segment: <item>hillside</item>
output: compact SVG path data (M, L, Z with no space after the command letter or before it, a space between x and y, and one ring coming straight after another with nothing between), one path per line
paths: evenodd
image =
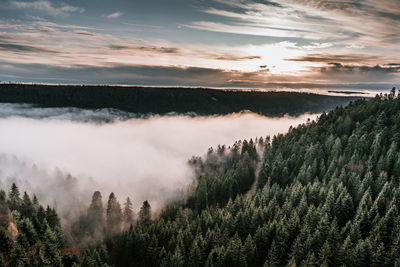
M247 110L268 116L281 116L285 114L296 116L305 113L318 113L330 110L339 105L344 105L361 97L347 96L333 96L293 92L275 92L228 90L222 90L195 88L128 87L114 86L102 86L38 85L16 84L0 84L0 103L28 103L37 105L41 107L74 107L88 109L112 108L135 113L146 114L189 113L195 113L199 115L206 115L227 114Z
M239 192L249 186L247 182L235 192L231 178L240 181L243 176L240 166L243 159L234 161L229 155L216 166L208 164L210 171L197 176L199 180L195 196L184 208L179 206L171 207L164 211L158 219L137 224L118 238L110 248L111 261L119 267L133 262L143 266L293 266L399 266L400 222L399 212L400 204L400 153L398 148L400 135L400 99L391 94L366 101L360 100L344 108L338 108L328 114L323 114L317 122L311 122L291 130L288 134L275 137L270 145L267 141L256 194L251 198L247 198ZM227 201L224 192L230 193L231 200ZM219 153L210 151L208 158ZM237 166L232 169L225 166Z

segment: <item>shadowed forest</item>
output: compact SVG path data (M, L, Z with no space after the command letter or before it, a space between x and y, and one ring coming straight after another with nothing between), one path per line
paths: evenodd
M170 204L158 213L152 212L151 203L145 201L137 214L133 212L131 199L119 201L114 193L107 196L105 205L100 192L94 192L91 203L87 211L70 226L71 231L64 232L54 207L43 208L36 197L20 192L17 186L0 193L1 213L0 248L0 266L259 266L399 266L400 240L400 113L400 99L393 89L389 94L379 95L369 100L359 100L321 115L316 121L310 121L277 136L239 141L231 146L221 145L214 149L210 148L205 157L194 157L188 161L196 175L195 182L187 188L182 188L182 194L187 194L187 199Z
M0 84L0 103L24 103L35 104L41 107L73 107L91 109L113 108L123 111L141 114L157 114L162 115L170 113L192 113L196 115L223 115L248 110L252 112L267 116L281 116L285 114L296 116L306 113L317 113L330 110L340 105L344 105L359 98L350 96L333 96L294 92L273 92L205 89L199 88L126 87L116 86L85 86L8 84Z

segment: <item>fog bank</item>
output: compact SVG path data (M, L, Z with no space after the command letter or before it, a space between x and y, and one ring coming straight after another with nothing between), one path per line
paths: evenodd
M109 110L91 111L76 109L51 108L41 109L18 105L0 104L0 171L1 188L9 185L16 176L23 190L28 190L38 194L40 200L50 204L55 204L60 209L67 203L83 203L88 204L92 193L96 190L101 190L105 201L111 191L115 192L121 203L129 195L137 209L146 198L154 208L159 208L174 195L177 189L192 182L193 174L186 162L194 155L204 155L209 147L221 144L232 145L235 141L286 132L291 125L296 126L300 123L306 122L308 118L315 119L316 115L307 114L297 117L270 118L252 113L242 113L223 116L189 116L185 115L165 116L149 116L145 118L139 118L129 114L119 117L118 112ZM62 181L69 173L77 179L69 178L69 182Z

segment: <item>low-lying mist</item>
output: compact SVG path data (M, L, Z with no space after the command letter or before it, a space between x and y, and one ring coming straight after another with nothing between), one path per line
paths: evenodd
M91 111L76 109L52 108L40 109L26 105L0 104L0 188L8 190L10 183L16 180L21 190L37 194L40 202L55 205L63 217L72 215L71 210L79 211L83 203L88 206L92 193L96 190L102 191L104 201L112 190L122 203L128 195L133 201L137 210L145 199L156 209L162 207L165 203L174 197L178 189L193 182L194 174L186 162L194 155L204 155L209 147L221 144L232 145L235 141L286 132L288 128L306 122L308 118L315 119L316 115L305 114L298 117L271 118L251 113L240 113L223 116L192 116L184 115L139 117L111 110Z

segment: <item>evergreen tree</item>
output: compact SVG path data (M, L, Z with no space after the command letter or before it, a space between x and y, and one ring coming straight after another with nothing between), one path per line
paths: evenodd
M151 218L151 207L148 201L144 201L142 206L139 212L139 221L146 224L150 222Z
M121 207L117 199L114 194L115 193L111 193L108 200L107 211L107 233L110 237L121 232L122 219L122 212Z
M88 229L87 229L95 239L101 239L105 225L104 210L102 201L102 197L101 192L97 191L93 194L91 203L88 209L87 215L88 223ZM108 217L108 212L107 215Z
M134 214L132 206L132 203L129 197L128 196L124 205L124 209L123 213L124 223L126 227L126 228L133 224L134 222Z
M8 198L9 204L9 208L12 210L17 210L20 206L21 202L20 193L18 188L15 183L13 183L10 190Z

